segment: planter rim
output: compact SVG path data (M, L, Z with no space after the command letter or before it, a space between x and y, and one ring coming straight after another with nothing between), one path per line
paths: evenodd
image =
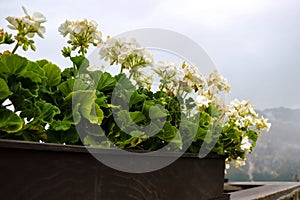
M113 148L99 148L91 147L76 145L67 145L51 143L43 143L27 141L11 140L4 139L0 139L0 148L19 149L29 150L48 151L60 152L81 153L99 153L109 155L118 155L120 154L118 150ZM149 155L145 154L145 156L150 156L155 157L153 156L166 157L171 157L175 156L178 157L178 154L182 154L179 152L162 152L158 155ZM212 153L210 153L204 158L207 159L217 159L224 158L224 156ZM199 158L198 153L184 153L179 157L192 158ZM149 151L135 150L127 150L129 151L137 153L146 153Z

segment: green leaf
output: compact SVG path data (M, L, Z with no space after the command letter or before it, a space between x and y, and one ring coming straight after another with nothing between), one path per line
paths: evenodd
M106 72L102 74L99 79L97 86L97 90L101 91L105 91L114 89L115 85L116 87L116 82L115 78L110 75L110 74Z
M145 135L145 133L140 131L132 131L130 134L131 136L136 137L141 137Z
M132 120L128 111L124 110L122 110L117 113L117 118L116 120L120 122L121 122L122 126L123 127L127 126L131 124L132 124Z
M104 118L104 113L101 109L99 105L96 104L95 103L93 108L96 110L94 110L96 114L98 124L100 125L102 122Z
M132 105L133 105L143 101L145 101L146 97L146 95L144 94L140 94L136 91L134 91L131 95L129 103L130 108Z
M249 139L252 140L252 146L255 147L256 146L256 142L258 138L258 134L254 131L253 130L250 130L246 131L246 137L247 135Z
M65 68L61 74L61 77L64 79L68 79L74 77L74 69L72 68L66 68L66 70Z
M27 59L18 55L14 54L5 54L0 57L0 74L7 75L9 76L14 74L18 74L20 73L26 68L28 61Z
M76 130L75 127L72 127L66 131L56 131L48 129L46 132L47 134L47 142L56 143L60 143L60 144L64 143L69 144L73 144L79 141L79 135L78 135Z
M73 90L75 79L67 79L67 81L62 82L59 86L58 84L58 88L64 95L65 96L69 95Z
M65 95L63 96L67 96L72 92L78 90L85 90L88 86L88 84L84 82L80 79L75 80L70 78L71 79L68 79L60 84L58 86L59 91L60 91Z
M21 77L26 78L35 83L41 83L45 77L45 73L43 69L36 63L34 62L28 61L28 63L25 69L20 73L19 73L18 77Z
M39 105L41 109L41 112L39 116L37 117L40 118L41 122L48 123L52 123L53 119L55 115L60 114L60 110L59 108L55 106L50 103L42 103Z
M84 138L84 144L87 145L94 147L103 148L110 148L111 144L111 142L107 140L102 140L98 141L94 139L96 138L92 137L94 136L88 135Z
M47 84L50 86L55 86L59 84L61 80L61 72L60 68L55 65L51 63L50 63L43 65L44 72L45 70L45 75L47 78Z
M79 70L84 71L88 66L89 68L89 61L83 56L75 56L77 57L72 57L70 58L71 60L75 65L78 70L81 69Z
M105 95L102 96L97 98L95 102L101 107L108 108L106 97Z
M52 124L51 125L51 129L55 130L56 131L66 131L73 125L75 125L79 123L80 119L80 115L77 108L72 111L75 113L64 113L63 112L64 116L63 120L53 120ZM74 114L74 119L73 117Z
M207 134L208 134L209 130L205 129L201 128L203 127L198 127L197 133L196 136L197 141L198 140L202 140L202 142Z
M135 147L144 141L148 139L148 138L145 134L144 132L136 131L131 131L133 132L129 132L131 133L129 134L133 136L128 139L124 141L120 141L116 142L116 145L121 148L127 148L125 147L130 148Z
M34 120L34 122L38 122L47 123L51 124L55 115L60 114L60 110L59 108L55 106L50 103L46 103L42 101L40 101L36 103L40 111L38 114L38 115Z
M86 90L88 87L88 85L84 80L78 79L75 80L72 90L73 88L73 91L82 90Z
M154 101L145 101L143 104L142 111L144 114L145 115L149 115L150 119L156 119L163 118L168 116L168 111L161 106L162 105L157 104L156 105Z
M10 95L12 94L12 93L9 88L7 84L4 79L0 78L0 100L2 100L6 98Z
M150 107L149 111L149 115L150 119L158 119L167 117L168 115L167 113L168 111L158 104L156 105L154 105Z
M65 120L65 119L63 120L56 120L52 122L52 124L51 128L56 131L67 131L71 126L71 125L75 124L74 121L69 120Z
M9 133L14 133L19 131L23 128L24 122L20 117L13 112L7 109L1 109L0 112L1 112L0 119L0 131L3 131Z
M146 120L146 118L143 113L139 111L134 111L136 112L129 112L130 116L130 118L131 118L133 122L138 123L142 122Z
M44 127L40 125L34 125L36 126L32 126L32 131L31 129L27 129L21 132L22 140L28 141L32 141L39 142L37 141L41 140L45 141L47 138L46 132L44 131Z
M43 66L49 63L50 62L45 59L43 59L41 60L36 61L36 62L39 66L43 68Z
M182 139L180 133L176 127L172 126L170 122L168 121L167 121L162 131L156 135L160 139L169 143L173 143L180 149L182 149L183 144Z
M143 115L148 115L151 107L156 104L155 103L154 101L146 101L143 103L142 112L145 114Z
M91 122L89 123L97 124L95 123L101 124L102 120L103 120L104 116L103 112L97 104L95 104L95 101L97 97L95 93L95 90L80 90L72 92L66 97L67 102L68 101L72 101L73 109L77 107L79 113L88 120Z
M201 112L200 115L199 122L199 126L203 128L208 129L211 123L211 117L208 113L204 112Z

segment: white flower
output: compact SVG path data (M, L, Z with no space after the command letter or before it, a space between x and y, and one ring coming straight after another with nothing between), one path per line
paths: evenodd
M237 169L238 168L245 165L246 164L245 160L247 159L243 159L239 157L234 161L234 164Z
M94 21L88 21L85 19L81 20L83 21L71 21L67 20L59 26L58 30L64 37L68 35L69 33L70 41L73 43L77 45L87 44L89 43L94 44L98 42L102 42L102 34L101 32L97 30L98 24Z
M104 58L104 60L108 60L112 66L112 64L121 64L123 68L127 69L131 69L135 67L142 66L151 65L153 61L153 57L152 56L146 49L142 48L138 42L134 39L131 39L127 40L123 38L109 38L106 42L102 44L99 54L100 54L100 58Z
M45 27L41 25L42 23L46 22L46 19L44 15L38 12L34 12L32 16L30 16L24 6L22 8L26 16L21 18L12 17L10 16L5 19L11 24L7 26L9 27L9 28L14 30L18 30L21 28L24 30L25 34L26 35L31 38L37 33L42 39L45 32Z
M243 127L248 127L256 125L255 124L255 118L252 117L254 116L248 115L244 117L241 119L241 121L243 125Z
M246 151L250 151L251 149L252 144L249 142L248 137L249 136L245 136L242 138L241 145L241 149Z
M97 41L102 41L102 32L100 31L95 30L92 34L92 38Z
M30 33L32 34L28 36L31 37L33 37L35 32L36 33L37 33L42 39L45 32L45 27L40 25L45 22L46 22L46 19L44 15L39 12L34 12L32 16L30 16L24 6L22 8L24 12L26 15L23 19L22 17L22 22L24 23L27 28L28 29L33 28L34 31Z
M160 61L155 65L155 69L154 67L153 70L160 78L161 85L159 86L163 89L169 92L176 94L178 93L178 88L180 84L181 88L182 88L183 83L182 85L183 75L184 77L183 71L179 70L178 66L175 63L167 61Z
M233 119L236 119L238 117L238 113L236 109L233 108L235 107L229 106L228 109L229 110L225 113L226 117Z
M228 80L219 74L217 70L215 70L207 77L208 86L212 94L217 94L224 91L228 93L230 92L231 88L232 87L228 84Z
M268 119L267 119L263 117L259 118L261 119L258 119L255 121L256 127L258 130L263 129L267 131L269 131L271 127L271 123L268 123Z
M175 76L180 74L180 71L177 71L178 68L176 64L172 62L166 61L159 61L154 70L157 74L166 79L169 79L171 81ZM178 80L177 78L176 80Z
M17 18L18 20L18 18L10 16L8 16L7 18L6 16L6 20L11 24L7 26L9 27L8 28L12 29L13 30L17 30L18 26Z
M29 19L33 22L30 22L34 24L32 24L34 27L35 23L42 23L46 22L46 18L45 17L42 13L38 12L34 12L32 16L29 15L25 7L23 5L22 8L27 17L27 19Z
M207 82L205 78L199 70L194 66L190 65L186 65L185 62L182 64L182 68L184 72L184 77L183 81L185 81L190 88L195 90L196 91L201 94L204 91L201 91L205 88L203 87L207 87Z
M134 72L132 76L133 80L137 81L136 82L137 87L142 87L150 90L152 86L153 79L153 75L151 74L146 74L141 71L137 70L134 70Z
M68 28L70 23L67 19L64 24L63 22L59 27L58 31L65 37L69 32Z
M197 107L203 108L201 107L207 108L212 101L213 100L208 99L206 96L200 95L198 97L197 95L195 102Z
M262 117L260 118L253 108L255 107L248 102L250 101L239 101L238 99L234 99L227 108L225 115L228 119L227 124L230 124L230 122L234 123L236 127L240 128L240 129L244 128L253 130L257 131L264 130L268 131L270 128L271 124L266 121L268 120Z

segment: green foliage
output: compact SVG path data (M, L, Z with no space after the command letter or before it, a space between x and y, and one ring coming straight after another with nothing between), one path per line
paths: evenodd
M9 110L2 108L0 111L1 112L0 119L0 129L8 134L14 133L20 131L22 128L24 124L24 121L17 115L13 112Z
M0 86L1 84L0 93L0 100L6 99L8 96L12 94L12 92L10 91L8 86L4 79L0 78Z
M198 152L203 143L210 144L216 137L220 138L212 151L234 157L243 157L243 150L236 148L241 145L240 131L229 125L222 130L215 124L221 113L218 107L211 105L207 109L192 115L182 110L181 99L161 90L156 92L143 88L136 88L125 74L120 73L116 76L100 71L88 71L88 61L84 56L70 57L74 66L61 71L59 67L46 60L41 60L34 62L30 61L23 57L16 55L1 55L0 60L0 100L2 104L0 108L1 115L0 120L0 138L25 140L30 141L42 141L55 143L78 144L82 143L95 147L109 148L113 145L121 148L147 150L151 151L160 149L168 145L168 150L177 151L186 149L190 152ZM248 131L247 135L249 139L256 141L258 135L253 131ZM4 100L9 100L15 111L8 110L8 106L3 104ZM187 109L192 105L193 101L189 98L185 101Z
M81 80L75 81L74 73L68 73L69 69L61 72L60 68L46 60L42 60L34 62L30 61L23 57L13 54L9 55L2 55L0 58L0 100L1 104L0 109L1 114L0 121L0 138L13 139L17 139L29 141L44 141L57 143L80 144L79 137L74 126L79 123L82 118L86 119L91 123L101 124L104 117L103 112L95 102L97 97L94 90L83 91L87 88L87 84ZM9 106L14 106L14 111L9 110ZM7 102L12 102L8 105L2 103Z
M50 86L57 86L61 81L61 72L60 68L55 65L51 63L48 63L43 66L43 70L45 71L45 75L47 78L47 84Z

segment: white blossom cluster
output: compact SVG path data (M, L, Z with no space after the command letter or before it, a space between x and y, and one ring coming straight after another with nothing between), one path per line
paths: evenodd
M184 61L181 67L178 67L175 63L163 61L160 61L154 71L160 76L161 80L161 87L175 94L179 94L180 92L184 92L189 93L193 92L197 94L195 101L197 110L208 108L210 103L217 101L216 95L223 92L230 92L231 87L228 83L228 81L215 70L207 77L204 77L200 71L196 67L192 65L187 65Z
M69 33L70 39L72 41L77 39L81 37L83 37L87 38L89 43L94 43L101 42L102 40L102 34L101 32L97 30L98 26L98 25L95 21L91 20L92 21L88 21L85 19L81 21L73 21L67 20L63 23L60 26L58 30L64 37L68 35Z
M259 115L255 112L254 108L255 107L248 102L250 101L246 101L244 100L240 101L237 99L235 99L228 105L225 113L225 117L227 118L225 125L229 126L233 126L238 130L240 130L241 136L242 137L241 144L240 148L246 153L251 151L253 144L250 142L248 137L243 130L251 130L255 131L258 135L259 136L260 135L262 130L270 131L269 130L271 126L272 125L266 121L268 121L267 119L263 117L259 117ZM235 167L239 167L245 165L246 157L240 158L242 157L238 157L234 162Z
M240 148L245 152L244 154L251 152L252 144L249 140L248 136L243 135ZM236 157L238 158L234 160L234 165L237 169L238 168L242 166L246 165L246 157L242 158L239 156L240 157ZM227 158L226 163L227 163L226 166L227 166L226 169L229 169L230 168L229 161Z
M157 75L161 78L160 83L161 81L161 88L165 88L166 90L171 92L175 94L177 94L181 91L188 93L192 92L193 90L196 92L202 90L206 84L206 80L205 79L196 67L188 65L187 66L185 62L184 61L181 67L178 67L178 65L172 62L166 61L159 61L155 68L153 69Z
M100 58L110 62L111 65L116 64L120 64L122 67L122 69L133 69L133 68L142 66L151 65L153 62L153 56L146 49L141 47L139 43L134 39L131 39L127 40L123 38L118 39L114 38L110 38L106 40L106 42L102 44L99 54L100 54Z
M153 81L153 75L151 74L147 74L143 72L140 70L136 70L133 74L132 78L136 83L137 87L140 88L138 87L147 88L149 90L151 89Z
M69 39L67 42L71 45L71 49L70 47L64 47L62 51L63 55L66 57L70 57L71 55L71 51L78 49L78 53L81 53L82 56L84 56L91 43L94 46L96 46L102 42L102 34L98 29L97 31L98 24L94 21L88 21L85 19L81 21L73 21L67 20L63 23L60 26L58 30L64 37L68 35L69 35Z
M23 36L27 36L30 38L34 37L35 33L42 38L43 38L43 34L45 33L45 27L41 25L42 23L46 22L46 19L44 15L39 12L34 12L32 16L30 16L24 6L22 8L25 14L25 16L20 18L21 17L14 17L10 16L6 17L6 20L10 23L8 26L9 28L13 30L17 30L22 32Z
M224 91L228 93L230 92L231 88L232 87L228 84L228 80L224 77L219 74L217 70L214 70L212 73L211 72L207 78L207 80L208 90L213 94L218 94Z
M145 49L141 47L141 46L135 39L131 39L127 40L123 38L118 39L114 38L108 38L106 42L102 44L99 54L100 54L100 58L106 60L104 61L109 61L110 65L117 64L121 65L121 73L124 69L129 70L130 75L129 77L133 79L136 83L137 87L142 87L150 89L151 88L153 79L152 74L147 74L142 71L141 68L147 66L151 66L153 62L153 58L152 54Z
M250 128L254 126L255 130L261 131L259 130L264 130L268 131L270 128L271 124L267 122L267 118L259 117L257 113L255 112L254 108L255 107L248 102L250 101L244 101L246 100L239 101L238 99L234 99L227 107L226 113L225 114L228 119L228 123L234 123L236 127L241 128Z
M163 89L163 88L173 93L177 93L177 90L179 86L181 78L182 78L183 72L175 63L167 61L160 61L155 65L155 69L154 67L153 70L160 78L161 85L160 88Z

